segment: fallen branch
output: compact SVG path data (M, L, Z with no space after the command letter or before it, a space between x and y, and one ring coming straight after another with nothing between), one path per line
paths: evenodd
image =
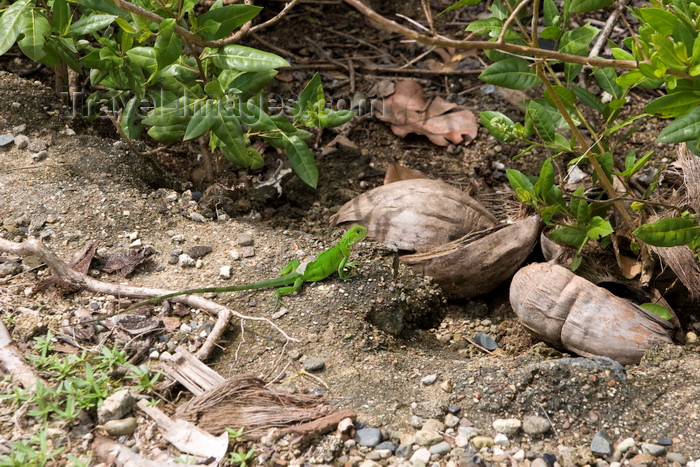
M9 333L4 323L0 320L0 370L3 374L11 376L13 381L17 381L26 389L33 391L33 387L40 379L31 367L26 363L22 354L13 343Z
M172 290L130 286L105 282L95 279L69 268L62 260L37 239L29 239L22 243L18 243L0 238L0 252L8 253L22 256L34 255L39 257L50 269L57 278L70 284L79 289L101 294L143 299L153 298L172 293ZM299 341L288 335L268 318L243 315L215 302L196 295L182 295L171 299L172 301L185 304L191 307L200 309L217 316L217 322L196 355L201 360L206 359L225 330L231 318L236 317L243 320L258 321L263 321L277 331L288 341Z

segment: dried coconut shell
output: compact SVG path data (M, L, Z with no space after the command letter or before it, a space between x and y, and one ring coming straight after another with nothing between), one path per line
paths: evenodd
M520 269L513 278L510 289L510 304L524 326L543 341L555 347L563 348L586 357L605 356L624 364L637 364L646 350L659 343L671 343L674 327L672 323L649 312L629 301L619 297L583 278L576 275L567 268L552 263L535 263Z
M475 239L469 235L427 252L403 256L399 259L421 274L432 276L448 298L469 298L488 293L504 281L510 278L527 257L537 243L540 226L540 216L532 216L506 226Z
M360 224L368 229L367 239L374 241L396 245L400 250L413 251L426 251L464 236L472 232L479 231L493 227L497 224L497 219L479 202L462 191L440 180L422 179L410 179L395 182L375 188L354 198L345 204L330 220L333 225Z

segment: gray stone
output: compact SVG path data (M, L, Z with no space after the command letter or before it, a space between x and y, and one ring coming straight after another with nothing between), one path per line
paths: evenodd
M108 421L122 418L133 409L135 400L128 389L122 389L109 396L104 400L102 406L97 410L98 418L98 423L103 424Z
M376 446L375 445L375 450L389 450L393 453L396 451L398 446L394 443L390 441L384 441Z
M136 430L137 426L137 419L133 417L129 417L124 419L114 420L107 421L103 426L104 430L110 435L115 436L129 435L133 434Z
M447 413L447 402L439 400L431 400L418 403L413 403L411 406L411 410L412 414L419 416L425 419L435 418L436 419L444 417L445 413Z
M445 441L442 441L438 443L433 445L429 448L429 452L432 454L444 455L450 452L451 451L451 447L449 443Z
M594 436L592 440L590 448L593 453L598 455L607 456L612 453L612 443L608 435L604 430L599 430Z
M183 268L194 267L196 263L196 261L188 255L183 253L183 254L179 255L178 260L178 264Z
M492 351L496 350L498 347L497 343L487 334L483 333L476 333L474 337L474 342L487 350Z
M429 430L421 429L415 433L415 443L420 446L430 446L438 443L443 441L443 436L433 430Z
M458 433L456 437L454 439L456 447L457 446L460 448L466 448L469 444L469 438L463 434L462 433Z
M22 272L23 270L21 263L17 262L11 261L10 262L0 263L0 278L8 276L13 276Z
M252 246L254 245L254 241L253 237L246 233L241 233L236 237L236 241L239 246Z
M422 428L424 421L424 419L416 415L412 415L410 418L410 423L412 427L418 429Z
M494 436L493 440L495 445L503 446L506 447L510 445L510 442L508 438L505 434L501 433L497 433L496 436Z
M513 418L509 419L498 419L493 421L492 426L497 432L502 433L508 435L512 435L518 432L522 424L520 420Z
M304 365L304 369L309 372L315 372L323 370L325 367L325 362L321 358L315 357L310 357L303 360L302 363Z
M377 446L382 440L382 436L381 431L377 428L364 428L357 431L355 435L355 439L358 445L362 446L373 447Z
M477 428L473 427L468 427L460 426L458 429L458 433L463 435L467 437L467 439L470 439L480 434L480 432Z
M0 137L0 147L2 147L12 143L14 141L14 137L11 133L7 133L5 134L1 134Z
M674 452L669 452L666 456L666 460L672 462L676 462L682 466L686 465L687 461L685 457L682 454Z
M653 455L651 456L657 457L661 456L666 452L666 448L660 445L652 443L641 443L641 449L643 453L647 453Z
M456 416L450 413L449 413L445 416L444 423L446 427L452 427L450 428L456 427L459 423L459 417Z
M196 259L201 258L213 251L212 247L203 245L197 245L189 248L186 252L189 256Z
M208 220L201 214L196 212L191 212L189 216L191 220L195 221L196 222L204 223Z
M27 147L29 143L29 139L27 136L23 135L18 135L14 137L14 141L17 148L19 149L23 149Z
M408 459L411 453L411 445L406 444L402 444L397 447L395 454L396 456L404 459Z
M422 385L427 386L433 384L437 379L437 374L430 374L432 375L427 375L423 377L420 381Z
M530 435L538 435L543 434L547 432L551 429L551 424L547 418L536 416L531 416L527 416L523 418L522 428L524 432Z

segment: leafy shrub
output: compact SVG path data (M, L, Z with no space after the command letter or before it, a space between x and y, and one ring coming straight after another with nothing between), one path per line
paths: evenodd
M51 0L45 3L34 0L18 0L7 7L0 17L0 56L16 43L28 58L60 70L66 66L78 73L88 69L91 86L106 90L92 93L88 100L91 110L105 108L116 115L121 132L129 139L138 139L144 130L155 140L168 144L204 137L200 141L238 166L254 169L263 167L263 157L251 144L251 139L258 138L286 152L290 165L302 180L315 187L319 178L314 158L306 142L311 134L303 128L340 126L353 116L349 110L335 111L327 107L319 75L314 76L291 107L289 117L282 111L272 115L263 90L280 69L289 65L284 59L271 53L235 44L239 36L233 32L260 14L261 7L243 4L224 5L219 0L201 15L194 12L198 2L191 0L174 0L167 2L140 0L134 2L91 0Z

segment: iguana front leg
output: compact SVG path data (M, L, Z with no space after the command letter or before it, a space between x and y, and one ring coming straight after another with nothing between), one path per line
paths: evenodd
M344 280L350 280L356 273L352 271L346 272L345 270L346 268L350 270L355 267L360 263L355 261L348 262L349 256L348 254L342 258L337 270L339 277Z

